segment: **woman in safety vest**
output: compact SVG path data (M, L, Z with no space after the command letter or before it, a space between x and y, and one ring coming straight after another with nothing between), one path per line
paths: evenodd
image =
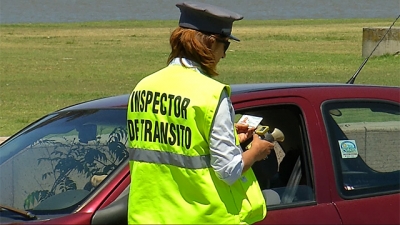
M231 34L233 21L243 19L241 15L222 8L202 3L177 3L181 13L178 27L172 33L170 37L171 52L168 59L168 66L142 79L133 90L128 103L127 123L129 136L129 152L131 179L128 207L128 224L135 224L251 224L263 219L266 214L266 206L263 196L251 167L254 163L267 157L274 145L261 139L246 125L234 125L234 110L230 100L230 87L213 79L217 74L216 67L220 59L225 57L231 40L240 41ZM252 147L244 152L239 145L253 135Z

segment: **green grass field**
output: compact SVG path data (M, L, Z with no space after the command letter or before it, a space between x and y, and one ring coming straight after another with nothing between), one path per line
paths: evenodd
M0 136L8 136L47 113L66 106L83 101L108 96L129 93L141 78L164 67L169 53L169 34L177 26L177 21L113 21L81 23L0 25ZM238 43L232 43L226 58L222 60L218 66L220 75L217 79L225 83L294 82L326 82L345 83L357 70L364 60L361 55L362 51L362 32L364 27L388 27L393 21L389 19L352 19L322 20L286 20L240 21L234 24L234 35L242 40ZM389 55L370 58L355 83L400 86L400 78L399 69L400 57Z

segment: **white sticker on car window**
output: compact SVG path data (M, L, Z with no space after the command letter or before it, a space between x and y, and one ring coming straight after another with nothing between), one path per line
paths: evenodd
M356 158L358 155L358 151L357 146L355 140L339 140L339 144L342 158Z

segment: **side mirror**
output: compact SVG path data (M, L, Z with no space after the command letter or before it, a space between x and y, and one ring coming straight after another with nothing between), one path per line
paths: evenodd
M338 109L332 109L328 111L330 112L329 113L334 116L338 116L338 117L342 115L342 112Z

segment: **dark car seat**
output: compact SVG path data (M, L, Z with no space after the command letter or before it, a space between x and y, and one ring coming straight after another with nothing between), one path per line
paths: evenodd
M269 189L271 186L271 180L274 175L278 172L278 162L277 157L275 151L271 151L270 155L267 156L269 157L263 160L259 161L258 161L253 164L252 168L260 186L261 190L265 189Z
M279 166L279 181L280 185L285 186L286 186L292 173L294 166L297 160L300 155L300 151L296 150L291 150L286 153L286 154Z

